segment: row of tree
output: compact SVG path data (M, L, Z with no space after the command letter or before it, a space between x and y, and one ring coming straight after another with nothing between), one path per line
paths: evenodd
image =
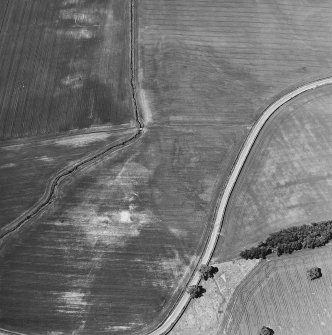
M332 221L323 221L325 222L314 223L309 225L305 224L301 226L296 226L281 230L278 232L270 234L268 238L263 242L259 243L257 247L253 247L245 250L240 253L240 256L246 259L257 259L261 258L265 259L267 255L276 252L278 256L285 254L290 254L294 251L303 249L320 247L326 245L332 238Z

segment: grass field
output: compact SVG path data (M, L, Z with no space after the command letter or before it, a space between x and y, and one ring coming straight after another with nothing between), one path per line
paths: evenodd
M114 132L114 130L89 134L71 135L43 139L37 138L3 142L0 148L0 187L1 191L0 202L0 229L15 219L37 202L46 190L47 182L56 174L67 166L71 166L81 159L104 148L114 142L128 138L133 134L134 129Z
M332 183L331 175L332 161L332 134L330 130L332 125L332 87L328 86L301 95L277 111L277 112L262 131L253 148L234 188L225 217L220 248L216 253L220 259L228 259L237 256L240 251L264 239L271 233L290 226L322 221L331 219Z
M0 138L7 138L52 133L64 132L71 129L86 128L92 125L109 124L114 125L130 123L133 119L130 85L129 52L130 41L129 16L129 0L94 0L90 1L78 0L34 0L30 1L16 0L2 0L0 6Z
M139 78L141 85L138 93L144 106L145 122L148 126L139 142L80 173L61 189L60 196L44 215L18 232L2 250L3 261L0 266L0 327L30 334L42 334L49 332L93 334L98 333L124 334L129 333L145 333L163 320L182 291L201 252L212 222L216 202L246 135L262 110L267 106L273 97L291 86L318 76L326 76L330 70L332 49L329 31L332 4L297 1L292 2L222 1L139 0Z
M332 278L331 245L320 249L297 252L293 255L271 260L255 269L243 283L238 287L226 312L225 324L218 334L237 335L246 335L257 334L262 325L266 325L273 329L276 334L313 335L311 334L324 335L331 334L332 320L331 314L332 304L331 294ZM310 282L306 277L306 270L314 266L321 267L323 276L319 279Z

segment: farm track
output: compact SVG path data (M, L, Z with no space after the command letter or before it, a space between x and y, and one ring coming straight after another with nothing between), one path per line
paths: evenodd
M215 216L213 229L208 241L197 265L187 285L198 285L201 281L198 269L201 264L208 264L212 257L214 251L216 247L220 231L222 227L225 212L230 196L246 160L260 132L264 126L269 120L272 115L281 107L285 104L301 94L306 92L323 86L332 84L332 77L327 77L299 86L290 92L280 97L266 108L250 132L238 156L218 206ZM190 301L190 297L188 293L184 293L178 301L177 305L171 312L165 321L155 330L147 334L150 335L163 335L168 333L174 326L186 309Z
M135 119L137 129L135 133L127 139L119 143L113 143L109 146L87 156L75 164L61 171L50 180L42 197L35 205L16 219L1 229L0 234L0 246L2 245L5 239L17 231L17 230L43 212L56 200L57 192L63 181L78 171L83 169L93 164L108 155L114 152L127 147L136 142L143 133L144 124L140 116L136 92L136 45L135 12L135 0L131 0L130 5L130 60L131 80L130 80Z

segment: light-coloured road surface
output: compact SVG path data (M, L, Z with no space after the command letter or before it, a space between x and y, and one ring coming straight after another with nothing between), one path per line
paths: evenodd
M208 264L211 258L217 243L219 235L222 225L227 204L229 200L232 191L248 156L253 146L258 135L271 116L283 105L299 95L310 90L312 90L322 86L332 84L332 77L326 78L314 81L299 87L289 93L284 95L269 106L263 113L250 132L243 146L236 162L234 166L218 207L217 213L215 219L214 226L207 245L201 258L199 264L188 285L195 285L200 283L200 276L198 270L201 264ZM147 335L163 335L168 333L176 323L185 310L190 300L190 297L188 293L184 293L176 306L164 322L156 329Z

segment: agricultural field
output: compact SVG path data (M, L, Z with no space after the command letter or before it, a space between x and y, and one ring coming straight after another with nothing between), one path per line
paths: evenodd
M252 307L245 312L237 306L244 304L244 300L238 299L226 316L224 323L225 309L231 296L230 287L234 289L243 278L246 284L241 284L239 290L243 296L253 287L258 290L262 283L254 280L251 273L247 278L242 268L250 267L251 262L230 260L238 256L240 251L265 239L269 233L275 232L282 228L330 219L332 215L329 211L332 192L329 173L332 163L330 145L332 138L329 130L332 122L331 98L332 86L326 86L305 93L292 100L277 111L263 128L252 149L232 193L226 212L220 238L212 259L213 264L218 265L219 271L213 280L203 284L207 291L204 297L192 302L170 334L175 335L201 334L212 335L221 334L220 329L221 325L231 324L223 334L257 334L263 324L271 325L264 317L261 325L260 315L255 319L256 308ZM235 326L243 313L250 313L251 322L256 324L240 330ZM305 332L296 325L298 321L296 316L289 316L293 321L293 334L317 334L312 330ZM279 315L285 305L285 301L273 302L274 310L273 315ZM265 279L266 268L259 265L254 271L256 277ZM315 254L327 257L331 251L331 247L325 252L311 251ZM300 259L310 268L310 263L306 263L310 250ZM312 308L318 314L326 312L318 305ZM278 327L271 327L282 334L288 332ZM264 312L272 301L268 301L262 308ZM282 258L281 264L286 264L287 256ZM296 305L296 297L292 296L292 303ZM272 291L271 295L279 295L279 292ZM243 324L247 324L248 319L243 319ZM310 320L314 326L317 321ZM296 294L301 294L301 287ZM270 292L268 286L265 292ZM273 263L279 264L276 259ZM263 300L259 297L257 301ZM325 289L324 294L328 294Z
M331 314L332 304L331 293L332 277L331 245L319 249L302 251L292 255L274 259L261 263L236 290L226 312L225 322L223 328L218 330L218 334L237 335L257 334L261 327L265 325L273 329L276 334L298 334L309 335L313 334L322 335L331 334L332 320ZM306 270L316 266L322 268L322 277L311 282L306 276Z
M201 298L191 300L184 313L169 333L171 335L220 335L218 331L220 327L229 303L235 290L251 271L259 264L259 260L245 260L241 259L220 263L214 263L212 260L214 266L218 268L218 272L214 275L213 279L201 283L206 291Z
M232 258L238 256L239 252L265 239L269 234L294 225L300 225L332 219L332 210L330 205L332 200L332 179L331 175L332 161L332 135L331 131L332 121L332 86L328 85L308 92L299 96L279 109L268 122L259 135L233 190L226 212L218 251L219 261Z
M146 128L135 143L109 155L78 172L61 188L55 201L41 214L4 241L0 255L0 328L27 334L144 334L160 325L183 292L202 252L212 227L216 204L247 134L263 110L279 95L302 82L328 76L331 71L332 42L330 38L332 6L329 2L315 3L308 0L261 2L254 1L170 0L136 0L135 5L135 34L137 45L138 100ZM112 2L108 1L68 1L65 6L77 7ZM98 67L100 75L113 71L111 65L109 69ZM228 255L220 254L221 261ZM329 93L324 90L327 101ZM17 132L11 129L10 136ZM223 241L228 242L226 234Z
M0 145L0 186L1 190L0 203L0 230L14 220L23 215L23 213L36 203L47 190L47 183L62 171L67 171L69 167L77 165L83 159L125 140L134 135L135 129L108 131L85 134L76 134L48 137L44 139L36 138L34 140L30 139L5 141L5 145Z
M0 7L0 139L64 132L73 129L87 128L93 125L107 124L111 125L128 124L133 121L131 94L129 89L130 83L130 54L129 50L130 44L130 9L130 0L34 0L30 1L18 0L2 0Z
M194 0L190 1L172 0L139 0L139 42L141 50L140 61L142 69L140 79L144 95L149 102L155 122L174 125L211 124L230 127L236 125L250 126L258 117L266 106L277 96L300 82L308 82L314 78L327 77L332 71L332 39L330 38L332 29L332 5L328 0L319 3L308 0L285 0L267 1L245 0Z
M127 332L156 327L164 318L178 297L200 254L209 231L207 217L213 210L212 200L216 195L216 185L224 153L232 149L237 139L234 135L208 127L192 128L185 132L181 129L157 127L150 129L138 142L124 150L116 152L100 162L81 171L61 188L61 194L45 214L22 228L7 241L2 250L0 297L0 327L30 334L42 334L48 331L70 333L79 330L85 334ZM214 143L224 143L215 149ZM24 307L29 302L29 310Z

